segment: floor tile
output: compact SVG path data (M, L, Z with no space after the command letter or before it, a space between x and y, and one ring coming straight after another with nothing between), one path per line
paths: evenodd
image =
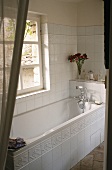
M103 170L104 153L104 142L97 147L84 158L76 165L72 168L70 169L73 170Z

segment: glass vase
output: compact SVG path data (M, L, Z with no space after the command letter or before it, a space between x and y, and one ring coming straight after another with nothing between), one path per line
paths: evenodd
M81 75L82 67L82 63L78 62L77 64L78 74L78 79L81 79Z

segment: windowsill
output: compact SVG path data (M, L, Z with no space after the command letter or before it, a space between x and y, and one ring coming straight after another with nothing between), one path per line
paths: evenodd
M18 95L16 98L17 99L19 99L27 97L38 94L46 92L47 92L51 89L43 89L36 92L33 92L25 94Z

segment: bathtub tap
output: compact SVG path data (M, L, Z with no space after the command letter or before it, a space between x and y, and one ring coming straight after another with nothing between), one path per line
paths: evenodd
M85 105L86 102L89 102L89 98L87 96L87 88L82 86L76 86L76 89L79 89L81 93L79 96L73 97L76 99L78 99L78 102L77 102L80 109L82 109L82 113L84 113Z

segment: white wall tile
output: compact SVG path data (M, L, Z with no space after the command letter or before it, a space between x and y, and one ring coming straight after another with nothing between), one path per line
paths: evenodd
M70 153L69 152L65 154L62 156L62 170L69 170L70 168Z
M84 148L85 155L88 155L86 154L90 153L91 149L91 126L87 126L89 127L85 128L85 135Z
M41 157L37 159L29 164L29 170L42 170L41 161Z
M54 161L53 162L53 170L62 170L62 157L58 157L58 159Z
M52 162L51 164L49 164L46 166L42 166L42 170L52 170L53 168ZM42 165L43 165L43 164L42 163Z
M49 103L49 93L47 94L43 94L42 101L43 105L48 105Z
M14 116L18 114L17 109L16 102L15 104L13 116L14 114Z
M70 143L71 151L72 153L72 149L75 149L76 151L78 144L78 135L76 133L76 135L72 137Z
M49 101L50 103L54 103L55 101L55 93L53 92L52 91L49 95Z
M60 35L61 33L61 25L57 24L54 24L54 34L56 34Z
M17 113L20 114L26 112L27 109L26 104L26 100L25 102L19 103L17 103L16 107L17 105Z
M71 159L70 157L71 163L70 162L71 168L78 163L78 151L77 150L79 149L75 149L73 148L71 152Z
M61 150L61 145L58 146L53 149L53 162L55 162L60 156L61 158L61 153L62 155Z
M26 101L26 97L24 97L16 99L16 103L21 103Z
M34 102L34 98L30 100L28 100L26 101L26 105L27 111L32 110L35 108Z
M54 34L54 24L50 23L48 25L48 33L50 34Z
M65 35L66 35L66 26L64 25L60 25L60 34Z
M85 138L85 134L84 133L85 131L84 130L78 133L78 145L82 142L83 142Z
M77 27L71 27L71 29L72 35L76 35L77 37Z
M81 159L82 161L82 157L83 159L85 155L84 150L84 141L82 141L82 142L78 144L78 163Z
M104 26L94 26L95 33L96 35L100 35L100 34L104 35Z
M54 64L50 64L50 74L55 74L55 64L53 63Z
M90 26L86 27L86 35L94 35L94 27L90 27L92 26L88 27Z
M98 128L98 124L97 121L91 125L91 135L97 132Z
M42 99L42 97L37 97L36 99L35 97L34 106L35 109L43 106Z
M78 39L77 43L78 41L77 48L77 52L81 53L85 53L86 51L86 37L84 36L80 36L79 35Z
M68 152L70 155L70 139L66 140L66 141L62 143L62 155L66 155Z
M52 163L52 151L47 152L46 154L42 155L42 167L46 167L50 164Z
M91 150L93 150L96 146L96 134L94 133L91 137Z
M50 59L54 53L54 44L49 44L49 49Z
M68 26L66 26L66 35L71 35L72 33L72 27Z
M78 37L79 36L86 35L86 27L78 27L77 32Z
M54 38L54 34L49 34L48 36L49 44L54 44L55 40ZM43 52L43 49L42 50Z

